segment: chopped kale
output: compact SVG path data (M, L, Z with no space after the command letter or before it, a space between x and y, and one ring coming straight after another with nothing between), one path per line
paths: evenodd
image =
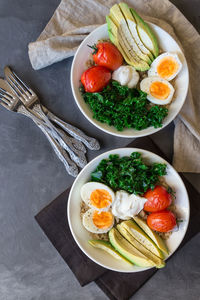
M125 128L133 128L137 130L141 130L151 126L155 128L163 127L162 126L163 119L167 116L168 112L168 108L157 106L159 105L149 106L150 103L147 99L147 94L139 90L135 89L130 89L126 86L122 86L116 81L112 81L109 85L104 88L102 92L94 93L83 92L82 95L86 103L88 103L90 107L93 112L93 118L103 123L107 123L108 125L113 126L119 131L121 131Z
M162 176L166 174L166 164L156 163L149 165L145 164L141 158L141 154L137 152L133 152L130 157L126 156L120 158L119 155L110 155L108 159L103 159L99 164L96 169L91 175L91 180L103 183L111 187L115 191L120 190L124 190L130 193L138 194L139 195L143 195L149 188L154 189L155 185L159 183L159 176Z

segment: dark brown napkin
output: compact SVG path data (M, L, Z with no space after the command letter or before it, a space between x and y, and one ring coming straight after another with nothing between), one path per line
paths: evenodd
M67 202L69 191L69 188L59 196L40 212L35 217L38 223L52 243L68 265L82 286L94 280L96 283L105 293L110 299L121 300L129 299L155 272L164 272L164 269L158 271L154 268L149 270L137 273L122 273L109 271L101 267L90 260L85 255L79 248L72 237L67 220ZM191 208L191 215L188 230L184 239L181 245L181 247L196 234L199 232L200 226L200 195L188 181L182 176L182 178L186 186L189 195ZM128 147L137 147L151 151L165 158L163 154L149 137L144 137L133 141Z

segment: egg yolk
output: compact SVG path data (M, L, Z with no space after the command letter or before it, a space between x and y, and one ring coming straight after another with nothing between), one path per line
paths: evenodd
M113 216L111 212L100 212L99 214L99 211L94 211L92 219L94 224L97 228L105 229L110 227L111 225L112 227L113 221Z
M92 192L90 196L90 203L95 207L100 209L108 206L112 202L112 198L108 191L103 189L97 189L93 191Z
M168 97L170 93L170 89L168 85L162 82L156 81L152 83L150 87L150 94L154 97L161 100L165 100Z
M179 66L176 60L172 57L164 57L159 63L157 67L157 71L158 75L162 78L167 79L173 75L178 71Z

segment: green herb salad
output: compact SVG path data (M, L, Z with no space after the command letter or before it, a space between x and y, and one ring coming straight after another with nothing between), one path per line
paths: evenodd
M168 109L165 107L161 107L157 105L152 106L147 99L147 94L144 92L135 88L129 88L125 86L120 85L118 82L113 80L110 84L105 87L102 92L91 93L82 91L83 93L82 95L86 103L88 103L90 107L93 112L93 118L103 123L107 123L108 125L113 126L119 131L121 131L125 128L133 128L137 130L141 130L151 126L155 128L163 127L162 126L163 119L168 115Z

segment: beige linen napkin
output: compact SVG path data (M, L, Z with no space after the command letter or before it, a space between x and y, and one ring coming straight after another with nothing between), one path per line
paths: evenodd
M191 24L175 6L167 0L132 0L126 2L130 7L134 7L146 20L156 24L172 35L175 39L180 41L188 63L190 75L190 86L186 101L178 117L175 121L174 146L174 154L173 165L178 171L185 172L200 172L200 97L199 99L200 91L200 36ZM109 12L110 6L123 1L109 0L62 0L51 19L39 37L35 42L29 44L29 56L33 68L37 70L62 60L73 55L81 42L91 31L101 24L105 23L105 17Z

